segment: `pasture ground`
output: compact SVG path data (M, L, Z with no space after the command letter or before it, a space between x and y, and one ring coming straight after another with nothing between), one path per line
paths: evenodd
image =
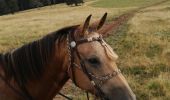
M157 2L164 1L162 0L153 0L155 1L151 0L96 0L96 2L94 2L90 5L96 7L112 8L123 8L126 7L124 8L129 7L131 8L132 7L136 8L134 7L140 7L153 4Z
M122 70L122 72L126 77L129 83L136 95L138 100L170 100L170 36L170 1L163 4L156 6L147 8L140 11L132 18L125 24L118 29L113 35L106 39L108 42L119 56L118 65ZM57 30L62 27L70 25L78 24L83 22L86 17L90 14L94 15L93 19L95 20L101 17L105 11L109 13L109 21L110 21L117 16L130 10L135 9L144 5L148 5L162 0L122 0L125 2L121 2L121 0L94 0L94 2L85 4L84 6L74 7L69 7L63 4L50 6L21 12L17 13L13 15L9 14L9 15L0 16L0 51L3 52L11 50L31 41L39 38L50 32ZM66 85L61 92L73 97L77 100L85 100L85 94L69 82ZM66 100L61 97L57 96L56 100L61 99Z

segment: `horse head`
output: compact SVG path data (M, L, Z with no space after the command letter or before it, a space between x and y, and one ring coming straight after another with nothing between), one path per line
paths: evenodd
M107 16L106 12L103 17L98 21L92 24L90 24L91 15L88 16L83 25L80 25L73 33L68 35L68 40L67 38L68 46L69 60L70 65L68 67L68 73L70 77L76 85L82 89L92 93L104 100L136 100L135 96L128 84L125 78L119 69L116 64L116 60L118 59L118 56L108 44L104 41L103 37L107 37L108 33L111 29L106 31L105 28L104 24Z

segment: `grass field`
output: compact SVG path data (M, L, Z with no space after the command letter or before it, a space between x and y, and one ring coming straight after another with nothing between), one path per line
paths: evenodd
M98 7L104 7L108 8L109 7L114 8L112 7L116 8L129 7L140 7L148 5L150 5L157 2L161 1L163 0L98 0L90 5L93 5L91 6Z
M69 7L63 4L59 4L61 5L57 5L46 7L30 10L25 11L17 13L13 15L9 14L10 15L1 16L0 19L0 43L1 43L0 47L0 51L2 52L10 49L15 48L19 46L35 39L38 37L44 36L46 34L53 31L58 30L58 29L66 26L78 24L82 23L89 14L93 14L93 20L97 20L96 19L101 17L105 12L108 12L110 17L115 16L113 15L118 15L130 9L115 9L111 8L107 9L101 8L94 8L86 5L77 7Z
M130 84L133 89L137 95L138 100L169 100L170 98L170 60L170 25L170 11L165 8L167 7L158 9L155 10L153 9L147 12L145 12L145 10L138 13L124 26L122 26L121 30L115 35L114 36L109 38L108 40L109 42L118 54L119 56L119 60L118 64L122 69L125 74L126 74Z
M157 6L147 8L140 11L131 19L124 25L113 35L106 39L116 52L119 56L118 64L122 71L125 75L130 85L137 96L137 100L170 100L170 36L170 1L165 3ZM102 16L104 12L109 12L109 21L111 21L114 17L126 12L137 7L139 7L152 4L162 0L94 0L93 4L88 3L83 6L75 7L68 7L63 4L40 8L21 12L11 15L0 16L0 51L4 52L20 46L31 41L41 37L50 32L57 30L62 27L70 25L78 24L83 22L86 16L90 14L94 14L94 21ZM67 86L61 91L78 100L85 100L85 96L82 91L79 91L79 89L67 82Z

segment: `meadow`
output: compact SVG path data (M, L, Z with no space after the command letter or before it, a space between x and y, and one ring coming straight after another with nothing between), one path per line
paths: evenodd
M124 24L118 29L109 37L106 40L112 47L119 56L117 63L120 68L128 81L132 89L136 95L138 100L170 100L170 36L170 1L161 4L156 6L152 6L141 10L136 13L128 22ZM133 9L144 6L153 4L162 0L94 0L84 4L83 6L73 7L69 7L64 4L50 6L19 12L12 15L12 14L0 16L0 52L10 51L11 50L29 42L42 37L50 32L54 31L66 26L82 23L89 14L93 14L93 20L100 18L105 11L109 13L108 23L112 21L115 17L127 12ZM65 87L63 88L62 92L72 97L77 100L85 100L85 94L81 90L77 88L69 81ZM61 99L66 100L58 95L55 100Z
M98 1L91 4L91 5L95 7L99 7L110 8L120 8L131 7L129 8L133 7L131 8L140 7L153 4L157 2L164 1L162 0L153 0L155 1L151 0L96 0Z

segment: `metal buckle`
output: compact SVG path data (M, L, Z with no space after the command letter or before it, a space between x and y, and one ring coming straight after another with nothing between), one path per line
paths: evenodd
M91 82L93 86L95 86L95 82L92 80Z

